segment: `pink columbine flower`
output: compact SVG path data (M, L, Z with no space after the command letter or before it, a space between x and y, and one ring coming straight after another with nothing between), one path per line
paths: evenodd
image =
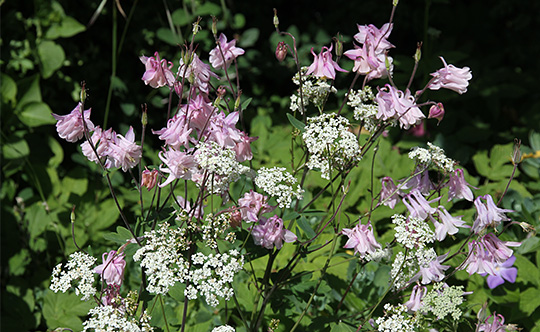
M380 29L373 25L357 25L359 32L354 35L354 39L358 42L362 44L368 44L372 48L378 53L382 53L390 48L394 47L387 39L391 32L394 24L385 23Z
M411 217L418 218L424 220L429 216L435 213L438 210L428 205L439 200L440 198L435 199L430 201L427 201L418 189L414 189L402 199L403 202L409 211Z
M368 254L374 253L376 249L380 249L381 246L375 239L371 223L364 225L360 222L353 228L349 229L344 228L341 233L347 236L348 240L344 246L344 248L354 248L354 254L360 253L360 257L362 258Z
M517 242L510 242L508 241L504 242L494 235L490 233L483 236L477 241L474 240L468 243L469 250L468 259L464 262L463 266L467 266L467 272L471 275L474 273L496 275L496 265L505 263L513 254L513 250L508 247L516 247L521 245Z
M178 79L180 80L184 79L190 82L193 86L198 88L202 93L209 94L209 82L212 76L219 79L218 75L211 71L210 65L206 64L200 60L197 54L193 54L192 62L186 65L181 57L178 72Z
M123 280L126 263L124 259L125 255L124 253L118 253L114 250L107 253L103 253L102 258L104 263L95 267L94 272L101 275L102 279L105 280L108 285L115 285L120 286Z
M471 228L460 218L463 216L454 217L442 206L438 206L438 214L440 222L434 219L432 215L430 218L433 223L435 227L436 238L438 241L442 241L446 238L447 234L454 235L459 231L458 227L467 228Z
M388 84L387 84L382 88L380 89L375 99L378 105L377 119L387 120L393 118L398 119L400 123L400 127L404 129L408 129L413 125L419 124L425 117L424 115L416 105L415 100L408 89L404 92L398 90L394 87Z
M187 148L192 130L189 125L186 121L186 117L182 114L176 114L175 116L167 121L167 125L166 127L156 131L152 130L153 134L159 135L159 139L164 140L166 145L170 146L174 149L179 150L183 146Z
M251 189L249 193L245 193L243 197L238 200L238 205L241 213L242 219L248 222L254 222L258 221L261 214L267 213L273 211L276 207L268 205L268 197L252 190Z
M513 267L516 258L513 254L508 260L501 264L498 263L494 264L494 270L495 274L488 275L487 280L488 287L491 289L495 288L507 281L511 283L514 283L517 277L517 268ZM485 276L487 274L481 274Z
M343 55L354 61L353 71L366 76L368 81L373 79L385 77L387 75L386 60L390 65L389 71L392 72L393 66L393 59L384 53L375 53L374 49L367 46L361 47L355 45L354 49L346 51Z
M312 74L316 77L323 78L335 79L336 71L347 72L347 71L341 68L336 62L332 60L332 53L333 45L331 45L330 48L326 47L322 47L320 54L318 55L315 54L312 47L311 52L314 57L314 61L307 70L306 75Z
M474 198L473 193L469 187L473 187L464 180L464 174L462 169L456 169L450 176L448 184L449 189L448 194L448 201L454 198L463 198L467 200L472 202Z
M169 148L166 152L161 151L158 155L161 160L165 163L165 167L160 166L160 171L164 172L169 174L167 180L163 183L158 186L163 187L169 184L176 179L181 179L190 180L192 176L197 170L197 164L194 159L193 155L187 154L186 152L174 150Z
M433 260L426 266L420 267L420 271L411 280L415 280L420 278L420 275L422 278L421 283L425 285L430 283L433 281L438 282L442 280L445 276L444 271L451 267L448 265L442 265L441 262L445 260L449 253L439 256Z
M142 156L142 151L141 146L135 144L135 136L133 128L132 129L131 125L125 136L118 134L114 143L109 145L109 150L108 148L107 154L113 161L113 167L121 167L124 172L138 164Z
M482 332L502 332L506 331L506 325L504 325L504 321L505 321L504 317L500 314L496 314L496 312L492 313L494 314L486 318L486 319L483 323L478 326L477 331ZM493 321L491 323L487 322L493 317Z
M490 194L486 195L477 197L474 201L477 211L477 217L473 224L472 231L478 234L483 230L488 227L496 227L503 221L511 220L503 214L506 212L513 212L513 210L503 209L498 208L495 204ZM486 204L481 203L483 198L486 202Z
M493 261L493 262L498 264L502 264L508 260L513 254L513 250L508 247L518 247L522 244L520 242L502 241L496 236L492 233L488 233L482 237L480 241L482 241L487 252Z
M258 225L256 225L250 230L255 244L262 246L267 249L273 249L274 245L278 249L282 248L283 242L291 243L297 240L297 236L283 226L283 220L276 215L270 218L261 217Z
M138 59L145 65L146 70L142 77L142 79L146 85L149 85L153 88L158 88L167 85L170 87L172 87L175 81L175 77L171 70L173 64L165 59L160 59L158 52L155 52L154 57L150 57L142 56Z
M381 181L382 188L381 188L379 204L383 201L383 204L393 209L399 200L399 194L401 194L391 177L383 177Z
M281 62L286 58L288 51L288 46L285 42L281 41L277 45L275 53L276 59L280 62Z
M236 160L239 162L243 162L247 160L252 160L253 156L250 144L254 141L258 139L258 137L249 137L246 133L242 132L240 132L240 140L236 142L236 144L234 148L234 150L236 154Z
M98 163L98 158L100 159L106 157L108 158L104 160L104 167L108 169L113 167L113 159L108 157L109 148L116 140L117 134L110 128L104 132L99 126L96 126L90 140L95 147L98 157L91 147L89 142L87 141L81 144L82 151L83 155L87 157L89 161L93 162Z
M151 171L146 168L143 170L142 175L141 187L145 187L148 189L146 190L151 190L155 186L157 179L158 172L155 168Z
M472 77L472 75L469 67L459 68L452 65L447 65L443 57L440 57L444 65L444 68L440 69L434 73L430 74L434 77L428 86L429 89L433 90L437 90L441 88L444 88L452 90L460 94L466 93L469 81Z
M445 112L443 104L439 102L439 103L436 104L431 106L429 111L428 118L429 119L437 119L438 121L437 125L439 125L443 118L445 114Z
M427 288L426 286L422 286L418 284L414 286L410 296L410 299L406 302L404 304L408 309L410 313L418 311L422 306L422 299L427 293Z
M78 102L78 105L72 110L70 114L66 115L58 115L52 112L52 116L57 120L56 126L59 136L69 142L76 142L84 136L84 130L83 117L81 114L81 110L82 104ZM94 124L90 120L91 109L89 109L84 111L84 121L86 122L87 130L90 132L94 130Z
M210 55L209 60L212 66L217 69L227 69L235 58L242 55L246 52L241 48L236 47L236 39L228 42L226 37L222 32L219 37L219 45L210 51Z

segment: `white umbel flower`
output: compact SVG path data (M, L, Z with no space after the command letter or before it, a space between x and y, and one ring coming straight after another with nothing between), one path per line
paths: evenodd
M71 253L69 261L65 264L65 269L62 269L62 264L57 265L53 270L50 289L56 293L56 292L60 291L64 293L74 285L76 295L82 295L82 300L88 300L96 293L96 289L93 285L95 280L95 274L93 271L93 267L97 259L82 252L76 252L72 254Z
M301 201L304 190L297 184L297 180L291 174L287 172L285 168L278 167L268 168L263 167L258 171L258 175L255 179L255 184L271 196L275 197L280 208L289 208L291 205L293 197Z

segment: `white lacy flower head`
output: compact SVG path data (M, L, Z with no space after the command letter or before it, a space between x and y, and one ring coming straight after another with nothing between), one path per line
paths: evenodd
M384 305L385 315L386 316L377 318L376 322L378 326L376 330L383 332L417 332L419 325L419 321L416 315L410 315L407 313L408 309L405 305L401 304L394 306L388 303Z
M307 67L301 67L302 75L302 99L300 96L300 92L291 96L291 101L290 108L292 112L298 111L303 115L303 110L307 105L311 104L315 105L318 109L322 108L327 98L330 93L337 93L337 89L328 83L325 79L321 79L311 75L306 75ZM300 87L299 75L297 72L293 78L293 82ZM303 102L304 108L301 107L301 98Z
M217 240L224 234L226 230L230 228L231 213L223 213L215 217L213 214L209 214L205 219L206 224L202 226L202 235L203 239L208 247L212 249L217 249ZM236 239L235 233L231 232L226 235L226 240L232 242Z
M351 91L347 96L348 100L346 104L353 108L353 116L355 120L360 121L365 129L371 133L375 131L381 122L376 116L378 112L378 105L375 101L375 96L370 86L366 86L363 90Z
M425 221L419 218L411 217L407 218L402 215L397 214L392 217L392 222L396 225L394 228L396 241L405 247L410 249L421 248L425 247L426 244L434 242L435 236L434 232Z
M62 264L57 265L53 270L50 289L56 293L56 292L60 291L64 293L74 285L76 295L82 294L82 300L88 300L96 293L96 289L93 285L95 280L95 274L93 271L93 267L97 259L82 252L76 252L70 255L70 259L62 270ZM72 284L76 281L76 285Z
M339 171L343 169L347 163L356 159L360 152L360 148L356 136L348 130L350 125L347 119L334 113L325 113L316 117L308 118L303 137L310 155L307 165L310 169L316 168L321 170L321 176L326 179L330 179L331 173L331 167Z
M228 325L221 325L223 326L214 327L216 328L212 329L212 332L235 332L235 329L232 327Z
M92 330L95 331L114 331L137 332L149 332L154 330L149 324L151 317L147 315L145 310L140 319L137 317L127 317L125 313L118 309L109 305L105 306L100 306L90 309L89 313L90 318L83 323L84 331Z
M258 171L258 175L255 179L255 184L271 196L275 197L280 208L289 208L291 205L293 197L298 200L302 200L302 193L305 191L297 184L297 180L291 174L287 172L285 168L279 167L267 168L263 167Z
M428 149L418 147L414 147L409 153L409 158L415 160L417 164L421 165L427 168L430 167L435 167L440 171L444 173L449 173L454 172L454 166L456 162L450 158L446 157L444 150L437 146L433 144L428 142Z
M437 319L442 319L448 315L451 315L454 320L459 320L462 314L462 310L458 307L464 302L463 295L467 294L463 290L463 286L449 286L443 283L438 283L434 285L432 290L425 295L422 299L423 304L422 305L421 310L425 312L430 312L437 316Z
M218 298L229 300L234 293L233 289L229 285L233 280L236 273L242 270L244 262L243 256L239 254L237 250L232 250L227 253L205 255L200 252L195 253L191 258L192 262L192 268L189 272L189 279L190 283L186 289L184 294L189 299L196 299L198 294L203 295L208 305L215 307L219 304Z
M185 236L186 229L174 229L170 228L168 223L163 223L155 230L145 233L146 245L138 249L133 257L134 261L140 261L141 265L145 270L148 280L147 290L151 293L158 294L166 294L168 291L177 281L184 282L188 274L189 263L182 257L182 252L186 251L189 247L189 242Z

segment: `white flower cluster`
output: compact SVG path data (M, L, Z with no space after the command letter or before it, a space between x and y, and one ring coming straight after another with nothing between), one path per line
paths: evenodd
M310 154L307 164L308 168L321 170L321 177L329 180L331 175L332 168L342 170L348 161L354 160L360 154L360 148L356 136L348 130L350 124L347 119L334 113L326 113L316 117L308 118L303 137Z
M219 194L227 192L230 184L238 180L241 174L248 174L252 171L250 168L239 163L236 159L236 154L234 150L230 148L221 148L217 142L211 141L212 142L199 144L197 152L195 154L195 160L201 168L208 171L209 175L206 186L209 188L212 193ZM205 179L202 174L193 176L194 181L200 186Z
M301 200L304 190L297 184L297 180L291 174L287 172L285 168L279 167L267 168L263 167L258 171L258 175L255 179L255 184L260 188L270 195L276 198L279 208L290 208L292 201L294 196L297 200Z
M456 162L450 158L446 157L443 149L428 142L428 149L418 147L414 147L409 153L409 158L415 160L417 163L426 167L434 166L440 171L444 173L449 173L454 172L454 166Z
M403 252L398 252L394 260L390 274L393 281L394 279L393 289L399 289L409 284L412 278L416 276L421 267L427 267L431 261L437 258L436 253L433 248L421 248L417 250L410 251L406 259Z
M243 268L244 261L243 256L239 254L237 250L232 250L228 253L218 254L215 255L211 254L207 256L199 252L194 254L191 259L193 264L188 277L190 282L185 291L185 296L189 299L196 299L198 293L202 294L205 298L207 304L211 306L216 307L219 303L218 297L228 300L234 293L233 289L229 287L229 283L232 283L235 274Z
M442 319L450 314L454 320L458 320L462 314L462 310L458 308L464 301L463 298L464 293L463 286L449 286L443 283L438 283L433 286L433 289L422 298L422 306L421 310L425 312L432 312L438 319Z
M390 259L392 255L392 249L388 247L384 247L386 248L377 249L371 253L367 253L364 257L364 258L367 262L372 261L379 262L383 260L385 261Z
M302 67L302 87L304 108L301 107L301 99L299 93L291 96L291 101L290 108L292 112L298 111L302 114L303 109L311 103L321 110L327 97L331 93L337 93L337 89L326 82L326 80L315 77L311 75L304 75L308 67ZM293 82L300 87L299 76L297 72L293 78Z
M410 315L406 313L408 309L405 305L401 304L394 306L388 303L384 305L385 312L385 316L377 318L376 322L378 326L377 330L383 332L416 332L419 326L419 321L416 316Z
M207 215L205 219L206 224L202 226L202 235L203 239L206 243L206 245L212 249L217 249L217 239L221 237L230 226L230 213L223 213L216 217L211 214ZM226 235L226 240L232 242L236 239L235 233L231 232Z
M69 261L65 264L65 270L62 269L62 264L59 264L53 269L50 289L56 293L56 292L60 291L64 293L72 286L72 281L78 281L75 287L75 291L76 295L82 294L82 300L89 300L96 292L96 288L94 287L95 275L93 271L93 266L97 259L82 252L76 252L72 254L71 253Z
M184 282L188 274L189 263L182 257L182 252L189 248L189 242L185 237L185 229L170 229L168 223L162 223L158 229L145 233L145 237L147 241L145 245L137 250L133 257L134 261L141 261L140 264L145 270L148 280L147 290L151 293L158 294L166 294L168 291L177 281Z
M147 315L145 311L140 319L134 317L130 318L126 317L126 314L119 309L107 304L106 306L99 306L89 310L89 314L90 318L83 323L84 331L90 330L104 332L116 332L120 331L125 332L149 332L154 330L149 323L151 318Z
M223 325L221 326L216 327L210 332L235 332L235 329L232 327L228 325Z
M378 113L378 105L375 101L375 96L370 86L366 86L363 90L351 91L347 96L348 100L347 105L352 106L354 114L353 115L354 119L361 122L364 128L372 134L378 126L381 121L376 118L376 114Z
M418 218L412 217L407 218L404 216L396 213L392 218L392 222L396 225L394 228L396 241L408 249L423 248L428 243L434 242L435 234L426 221Z

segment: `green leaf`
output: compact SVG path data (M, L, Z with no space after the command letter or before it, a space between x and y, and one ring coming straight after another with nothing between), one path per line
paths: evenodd
M37 46L37 50L41 61L42 68L41 66L43 78L49 78L57 70L62 66L65 59L65 54L63 48L59 45L52 41L43 41Z
M220 14L221 12L221 8L219 5L209 2L205 2L204 4L199 7L195 9L194 14L196 16L208 16L212 15L216 16Z
M48 138L49 147L53 153L53 156L49 159L48 164L49 167L57 168L62 162L64 158L64 151L62 147L58 141L52 137L50 135Z
M184 11L184 10L180 8L181 9L176 9L171 15L173 23L178 26L182 27L183 26L190 25L192 22L192 16L191 16Z
M45 208L41 203L35 203L27 209L27 212L25 216L25 219L28 225L28 230L30 237L31 241L33 241L40 235L45 231L50 221L50 219L47 215Z
M42 100L39 78L41 77L37 74L35 75L18 81L17 85L19 94L18 98L19 100L15 111L20 111L25 104L32 102L41 102Z
M540 272L538 268L530 261L525 257L521 255L516 255L515 265L518 269L518 278L526 281L538 286L540 281Z
M5 143L2 147L2 153L4 159L16 159L25 157L29 155L30 149L28 143L23 139L19 139L13 142Z
M73 18L69 16L65 16L59 24L53 24L47 31L44 38L51 39L55 39L61 37L65 38L74 36L75 35L86 30L86 27Z
M239 42L239 46L242 47L250 47L254 46L258 39L260 34L259 29L255 28L251 28L246 30L245 30Z
M9 268L9 275L14 276L19 276L25 273L26 267L31 261L30 255L28 250L26 249L21 249L18 253L11 257L10 258L8 262Z
M177 35L173 33L170 29L166 28L159 28L157 31L157 37L162 41L175 46L180 43L180 40Z
M532 314L540 305L540 290L535 288L529 288L522 292L521 293L519 308L528 315Z
M14 80L9 76L3 73L1 73L0 84L0 94L2 99L2 103L6 103L11 102L12 107L15 105L16 101L17 90L17 86Z
M55 293L47 289L44 300L43 311L42 311L48 327L52 329L60 327L69 328L75 331L79 331L82 330L82 321L78 316L85 316L91 308L96 305L90 301L85 302L81 301L79 297L72 293Z
M340 323L331 323L330 325L331 329L330 332L353 332L357 330L355 329L354 329L348 325L342 322L338 322Z
M241 105L242 110L244 110L248 107L252 100L252 98L248 98L250 99L245 100Z
M296 220L298 225L303 231L306 234L307 238L307 239L311 239L315 237L316 234L307 220L304 216L303 216Z
M51 116L52 111L46 103L42 102L29 102L23 107L21 112L17 114L20 121L26 125L30 127L37 127L43 125L48 125L56 123L56 121L52 115Z
M303 123L299 120L289 113L287 113L287 117L292 125L297 129L304 133L305 130L305 124Z
M132 239L133 236L131 234L127 228L119 226L117 226L116 231L116 232L107 233L103 235L104 239L114 242L121 245L125 244L127 240Z
M510 177L513 167L510 163L513 150L513 142L505 145L496 145L490 150L489 157L487 151L482 151L474 155L472 159L478 172L483 176L491 180L496 181L504 180ZM516 176L519 174L516 170Z

